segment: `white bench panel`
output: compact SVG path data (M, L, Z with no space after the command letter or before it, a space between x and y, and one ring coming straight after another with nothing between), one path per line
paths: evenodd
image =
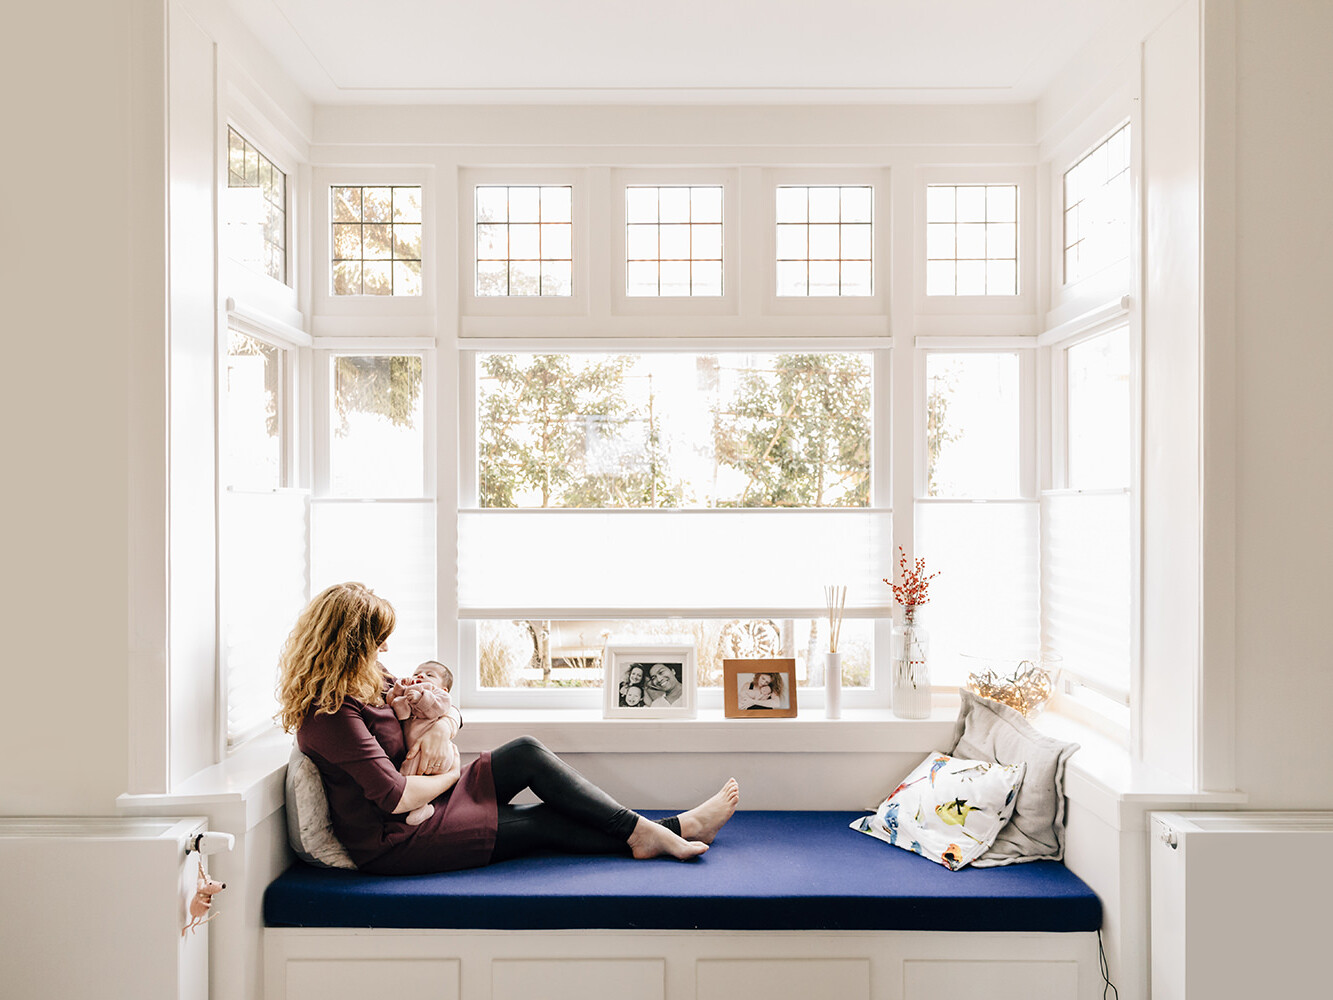
M825 931L626 931L400 930L271 928L265 931L265 1000L335 1000L380 995L393 975L377 976L376 969L405 962L418 963L430 986L411 995L435 998L446 981L469 1000L531 1000L535 997L670 1000L732 1000L752 996L772 1000L808 1000L812 997L835 997L839 1000L934 1000L964 992L995 1000L1097 1000L1101 996L1096 933ZM348 968L370 974L374 989L344 993ZM312 996L306 984L326 984L331 991ZM328 970L317 977L311 968L323 964Z
M983 995L989 1000L1033 1000L1037 998L1078 997L1079 969L1075 962L989 961L944 960L915 961L904 961L903 1000L938 1000L942 997L962 995Z
M522 960L498 959L492 963L492 1000L587 1000L593 998L631 998L638 1000L665 1000L665 962L660 959L633 960L613 959Z
M409 997L419 1000L460 1000L460 962L456 960L406 959L398 958L373 959L369 958L339 959L294 960L286 966L286 997L290 1000L360 1000L387 995Z
M785 960L748 958L727 960L703 960L696 963L696 1000L735 1000L739 997L828 997L840 1000L870 1000L870 963L868 959L795 959Z

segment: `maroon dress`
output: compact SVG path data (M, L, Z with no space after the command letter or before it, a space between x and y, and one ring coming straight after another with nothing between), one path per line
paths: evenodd
M488 752L463 768L458 783L433 801L435 813L419 826L407 826L404 815L390 812L400 801L407 779L397 771L407 754L402 725L387 705L371 706L349 697L340 710L332 714L311 713L296 733L297 746L318 766L326 792L334 831L359 869L376 874L418 874L481 866L490 862L497 829L497 803Z

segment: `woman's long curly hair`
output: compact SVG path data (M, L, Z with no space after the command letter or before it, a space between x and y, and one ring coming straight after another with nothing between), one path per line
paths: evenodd
M380 704L383 680L374 654L395 628L396 616L391 605L362 584L351 582L330 586L313 599L299 617L281 652L277 696L280 707L277 719L285 731L294 732L312 712L330 714L338 711L349 696L368 704Z

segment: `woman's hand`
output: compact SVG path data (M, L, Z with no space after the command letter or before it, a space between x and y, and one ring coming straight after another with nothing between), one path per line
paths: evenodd
M452 738L457 730L456 720L452 717L453 712L440 719L423 734L416 744L409 749L406 762L419 757L416 774L431 775L443 773L457 755L451 743Z

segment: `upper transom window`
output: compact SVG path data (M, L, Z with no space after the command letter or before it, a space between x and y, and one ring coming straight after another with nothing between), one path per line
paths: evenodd
M421 186L335 186L331 190L332 244L332 291L335 295L421 296L422 292L422 216Z
M867 185L848 186L779 186L776 191L776 248L777 294L781 296L868 296L873 294L873 188Z
M476 187L476 263L475 288L477 296L570 296L573 290L572 187L565 185L484 185Z
M226 201L226 224L230 255L236 260L281 282L286 282L286 175L237 131L228 127L228 171Z
M723 292L723 187L716 185L702 186L630 186L626 188L626 292L630 296L721 296Z
M1129 180L1130 127L1127 123L1091 151L1064 174L1064 281L1069 284L1129 256L1129 227L1131 202Z
M927 294L932 296L1017 295L1019 291L1017 222L1018 190L1016 185L928 185L926 200L926 276Z

